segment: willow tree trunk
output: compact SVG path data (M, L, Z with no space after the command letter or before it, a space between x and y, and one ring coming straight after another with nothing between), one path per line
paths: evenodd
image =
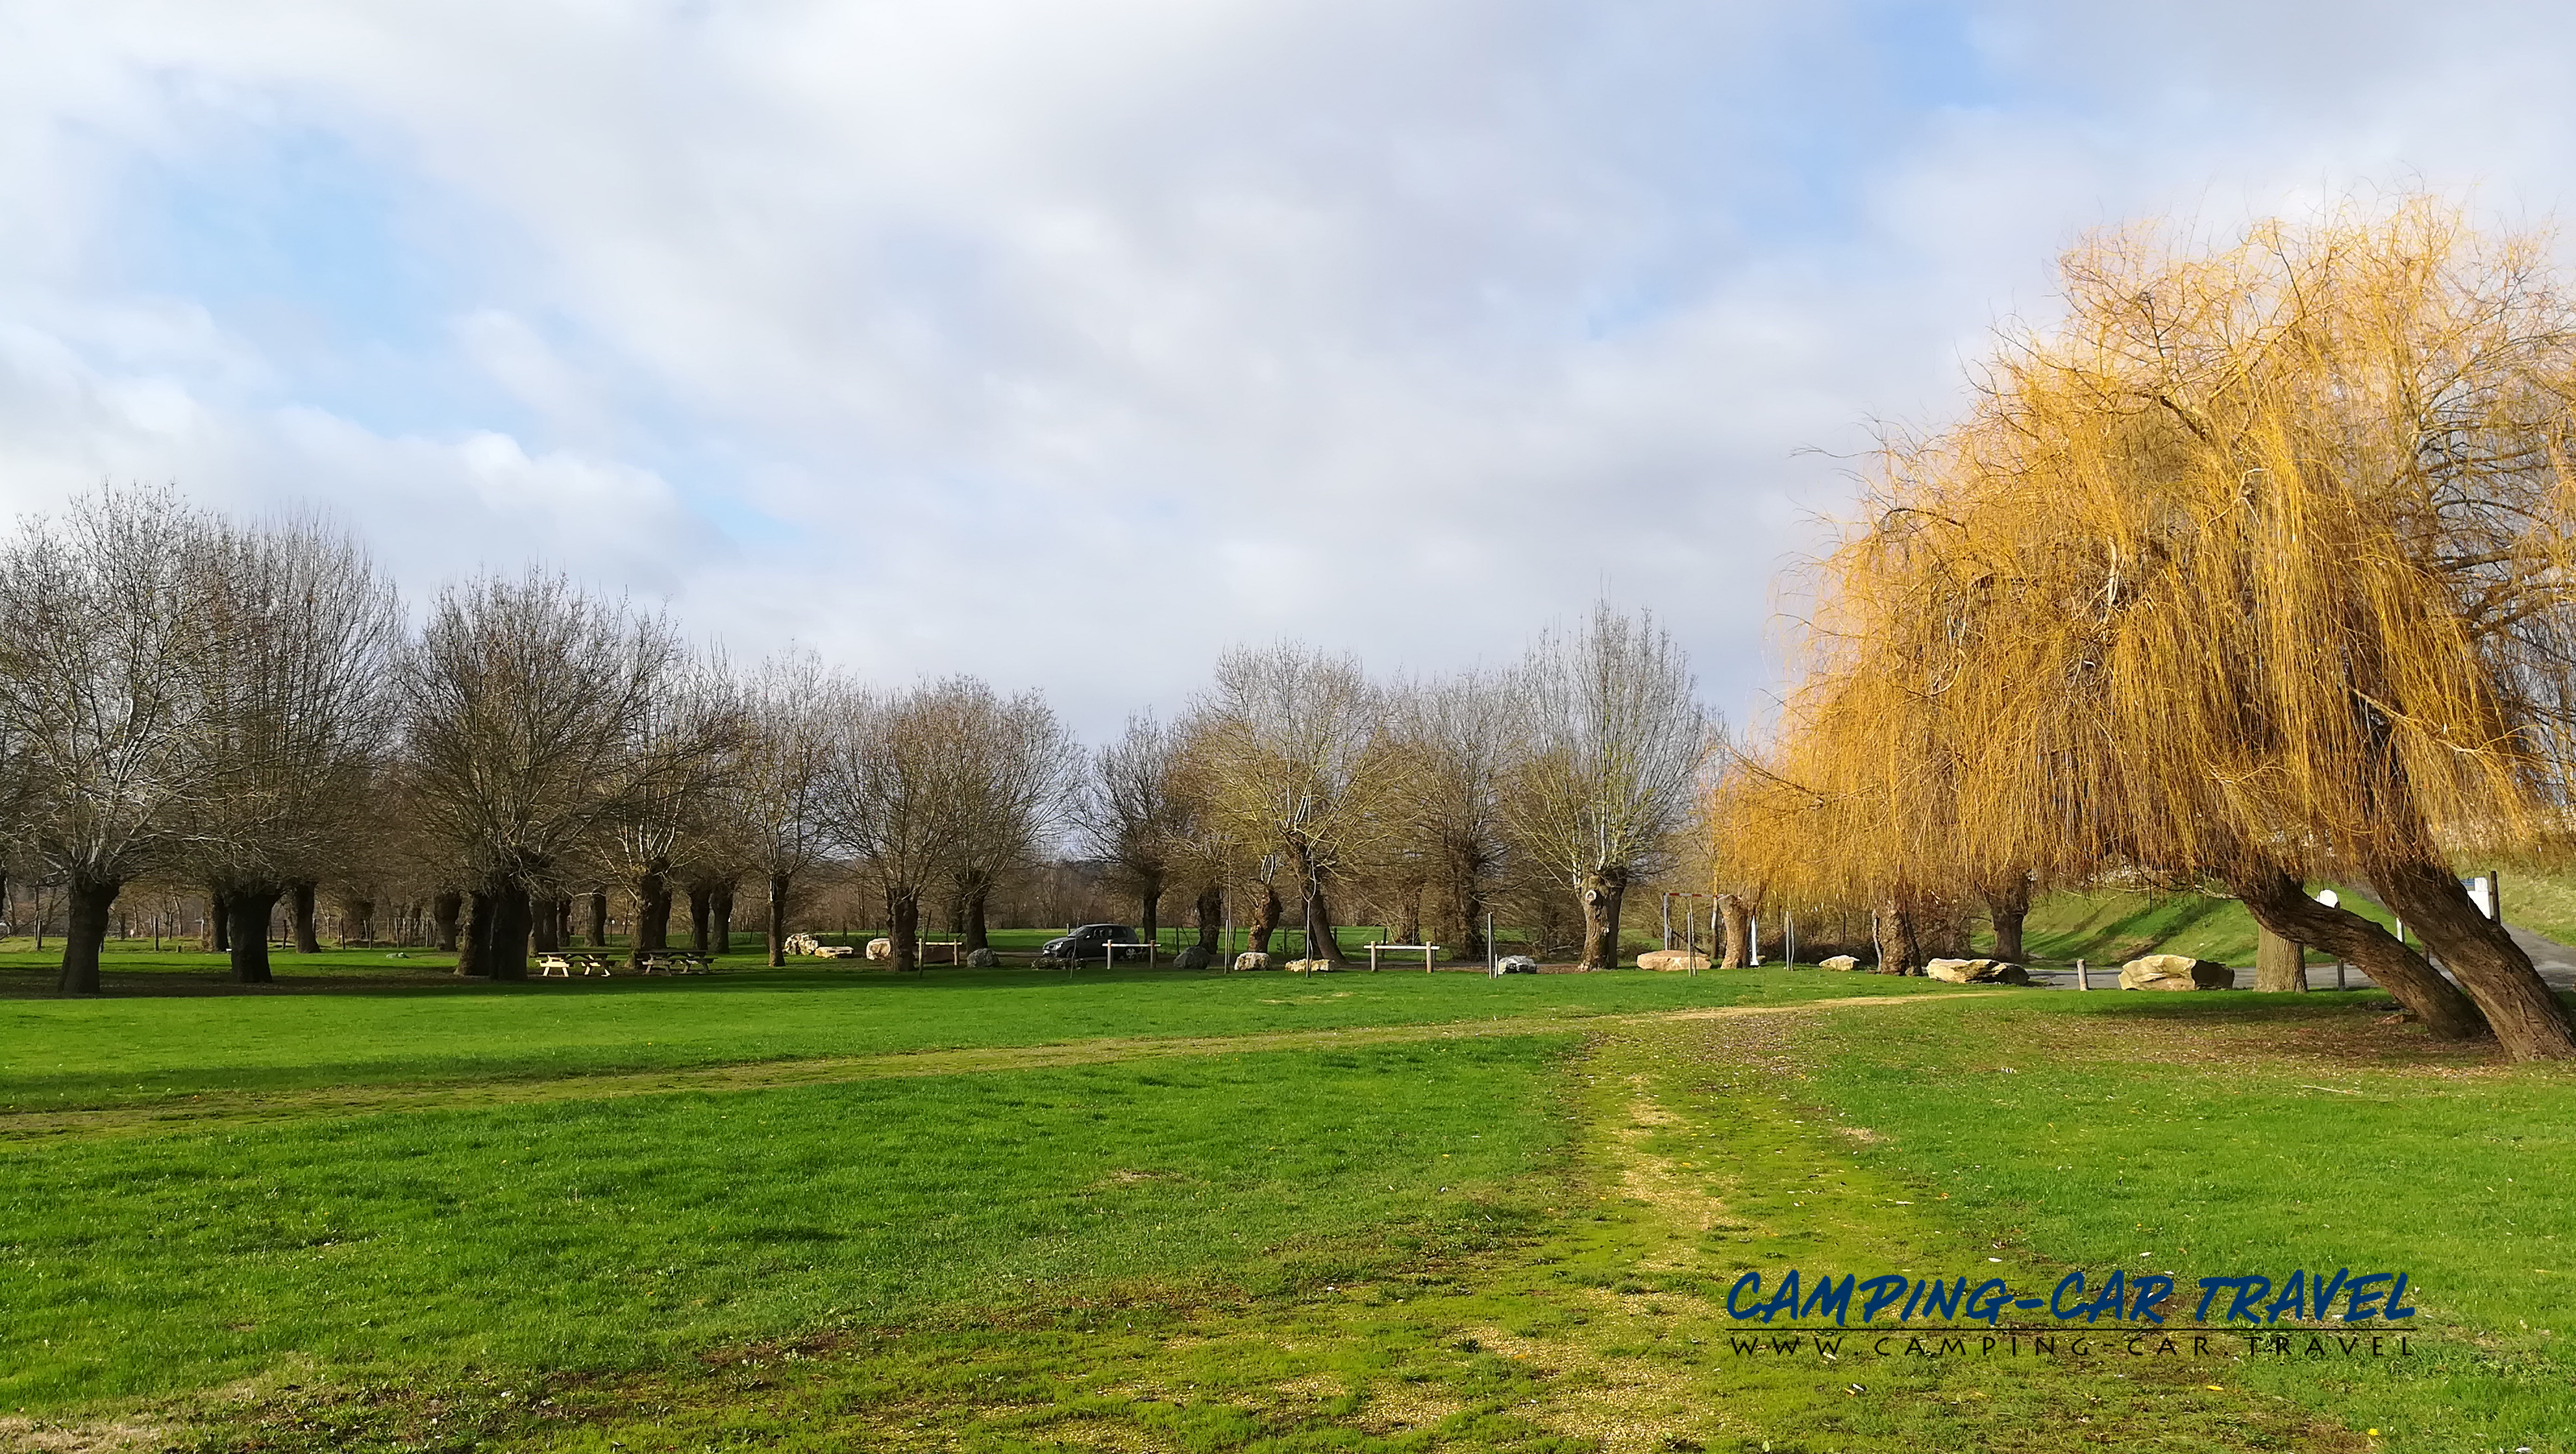
M1143 940L1148 943L1156 942L1159 926L1159 905L1165 891L1165 877L1160 872L1141 875L1138 881L1139 927Z
M237 983L264 984L273 982L273 968L267 931L281 890L273 887L237 885L224 894L228 924L229 961L231 978Z
M487 894L479 890L462 896L463 915L455 930L456 972L460 977L487 974L488 942L492 925L492 906Z
M1397 935L1398 941L1406 943L1423 943L1421 906L1422 892L1419 884L1408 887L1403 899Z
M1720 940L1720 964L1722 968L1739 969L1748 965L1748 912L1743 898L1733 894L1717 895Z
M1320 958L1338 965L1345 965L1351 962L1347 954L1340 945L1327 891L1321 882L1312 882L1307 895L1303 920L1307 927L1305 957Z
M532 953L553 953L562 949L562 928L564 916L564 901L550 895L530 900L530 941Z
M210 890L208 894L208 909L201 938L201 947L210 952L229 952L229 916L224 896L219 890Z
M1919 976L1924 973L1926 959L1922 945L1920 916L1913 906L1901 898L1892 897L1881 902L1876 918L1879 958L1878 973Z
M316 885L308 880L291 885L288 894L289 914L294 948L298 954L320 953L316 924Z
M460 891L448 890L437 894L433 900L431 909L432 931L431 946L437 949L454 952L460 950L460 917L464 907L464 896Z
M968 885L962 893L960 906L961 952L968 954L989 949L988 907L991 884L985 880ZM1153 931L1148 928L1149 943Z
M2305 965L2305 952L2302 944L2260 925L2259 920L2254 989L2259 992L2304 992L2308 989Z
M792 878L787 873L772 873L768 879L767 927L767 961L770 967L783 967L785 962L785 944L787 936L787 910Z
M2387 906L2417 931L2480 1009L2501 1046L2513 1060L2576 1059L2576 1023L2501 924L2482 914L2447 865L2412 863L2379 868L2371 876Z
M1283 911L1283 905L1274 885L1264 883L1260 897L1255 906L1255 914L1250 930L1249 941L1253 952L1268 954Z
M712 935L713 890L706 886L691 886L688 890L691 948L693 952L704 954L711 953Z
M113 905L121 887L121 881L76 870L68 878L65 891L68 914L57 988L62 994L93 995L101 991L100 954L108 932Z
M898 892L890 890L888 894L888 912L894 971L901 972L913 970L918 966L918 942L920 911L920 900L917 892Z
M604 890L594 890L587 898L589 947L596 949L606 949L608 941L608 893Z
M2327 906L2310 897L2298 882L2275 867L2242 868L2228 876L2228 887L2263 927L2286 939L2314 945L2353 964L2424 1024L2435 1039L2473 1039L2488 1033L2482 1013L2466 995L2415 952L2375 922L2348 909Z
M1195 908L1199 947L1214 953L1219 951L1224 904L1222 888L1211 885L1202 889L1195 898Z
M1993 958L2018 963L2025 958L2024 928L2029 908L2030 885L2027 877L2018 877L1985 893L1994 939Z
M663 871L657 868L639 875L633 893L636 907L630 943L629 965L640 970L646 954L668 949L668 926L673 897Z
M489 903L489 929L482 946L484 973L495 981L525 981L528 977L532 911L531 898L523 884L510 881L494 885L487 893L477 898Z
M724 955L731 952L732 923L736 886L732 881L715 885L710 902L710 936L712 940L711 954Z
M359 944L372 946L375 942L375 925L376 903L370 899L352 899L347 903L341 938L345 948L354 928Z
M1626 885L1624 875L1597 871L1583 873L1576 883L1584 921L1582 952L1578 968L1587 970L1614 969L1618 963L1620 911Z

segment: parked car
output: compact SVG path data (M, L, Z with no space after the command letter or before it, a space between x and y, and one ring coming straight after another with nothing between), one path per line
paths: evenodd
M1042 957L1058 960L1068 960L1101 957L1107 945L1139 944L1143 942L1133 927L1115 924L1091 924L1077 927L1068 934L1046 942L1039 951Z

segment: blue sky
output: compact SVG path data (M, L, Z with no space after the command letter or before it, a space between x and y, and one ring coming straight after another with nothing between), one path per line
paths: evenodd
M2558 214L2576 128L2576 24L2543 5L1809 5L1383 0L942 0L942 4L150 3L0 5L0 504L39 511L103 479L165 480L228 509L324 503L366 535L416 596L463 572L539 559L671 609L740 656L800 641L878 681L959 670L1046 689L1095 736L1133 707L1178 708L1226 644L1290 635L1422 673L1504 657L1603 590L1676 626L1719 707L1754 716L1770 678L1775 572L1821 542L1874 420L1938 421L1998 318L2046 316L2050 257L2086 228L2161 216L2216 229L2370 190L2427 184L2514 223Z

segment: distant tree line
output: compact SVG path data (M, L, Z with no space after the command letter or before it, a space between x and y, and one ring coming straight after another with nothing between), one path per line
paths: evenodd
M917 965L926 915L944 912L965 950L985 948L995 898L1043 881L1059 899L1065 858L1094 860L1150 928L1173 900L1194 910L1205 943L1232 917L1264 948L1292 903L1316 953L1341 956L1332 928L1358 906L1406 938L1480 956L1487 913L1561 937L1596 967L1613 962L1628 889L1691 861L1716 734L1678 649L1653 621L1600 608L1576 631L1543 636L1518 667L1427 682L1371 680L1354 660L1287 644L1232 651L1176 722L1136 717L1118 740L1086 753L1040 693L1003 694L970 676L872 688L794 652L743 668L687 640L673 621L537 570L450 583L413 621L361 544L314 516L243 525L160 490L102 490L0 542L0 797L11 873L57 888L65 910L60 990L94 994L120 895L202 899L208 939L244 983L270 979L270 930L282 911L297 949L315 950L316 904L328 900L363 940L384 920L424 923L465 974L524 979L533 953L607 940L613 897L632 925L631 954L659 951L682 901L696 945L729 944L740 894L757 894L773 964L820 883L858 887L882 912L899 969Z

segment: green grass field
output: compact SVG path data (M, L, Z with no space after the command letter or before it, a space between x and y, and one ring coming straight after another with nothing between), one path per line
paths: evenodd
M2428 1044L2375 994L2156 996L1999 991L1778 968L1702 975L1209 975L799 969L675 979L470 986L355 953L282 960L282 989L0 1003L0 1447L222 1450L1172 1449L1195 1450L2576 1449L2568 1186L2576 1175L2576 1077ZM2044 1294L2070 1270L2285 1276L2291 1266L2407 1271L2420 1312L2402 1358L2291 1351L2246 1358L2242 1339L2132 1353L2123 1333L2049 1351L1856 1337L1820 1353L1725 1309L1744 1273L2000 1277ZM126 987L176 989L216 962L136 958Z

